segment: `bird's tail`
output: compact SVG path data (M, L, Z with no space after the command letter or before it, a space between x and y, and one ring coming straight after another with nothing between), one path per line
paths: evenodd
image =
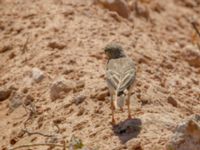
M123 107L125 103L125 99L126 95L124 94L125 93L121 94L118 98L117 104L119 108L123 108Z
M114 100L114 105L116 109L119 108L123 108L123 107L125 103L126 96L126 92L122 92L124 91L116 93L116 96Z

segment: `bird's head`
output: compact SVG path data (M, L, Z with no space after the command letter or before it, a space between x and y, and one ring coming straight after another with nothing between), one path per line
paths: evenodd
M105 54L106 54L109 59L113 59L123 57L125 57L125 54L122 47L120 47L122 46L116 43L111 43L107 45L106 46L104 49Z

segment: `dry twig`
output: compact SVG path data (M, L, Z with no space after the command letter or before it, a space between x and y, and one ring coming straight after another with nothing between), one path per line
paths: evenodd
M31 102L30 107L29 109L23 102L22 106L23 106L25 110L28 115L28 117L23 124L24 126L25 129L26 127L26 125L29 120L36 114L35 106L34 106Z
M12 148L8 149L10 150L14 150L27 147L31 147L42 146L48 146L61 147L63 148L63 145L59 144L49 143L39 143L35 144L32 144L22 145Z
M24 129L21 130L24 131L26 133L28 133L28 135L40 135L44 137L54 138L58 139L62 139L63 140L63 144L47 143L42 143L32 144L26 145L22 145L12 148L8 149L10 150L14 150L22 148L30 147L43 146L47 146L60 147L64 149L62 150L66 150L66 143L63 137L63 136L59 138L55 135L50 135L39 132L31 132L27 129L26 125L29 120L31 119L34 114L36 114L36 111L34 106L31 102L30 107L31 108L27 107L24 103L22 104L26 112L28 117L24 122Z
M30 108L28 108L24 103L22 104L25 110L28 115L28 118L25 120L24 125L24 129L21 130L24 131L26 133L28 133L28 135L34 135L35 134L40 135L46 137L55 137L55 135L50 135L39 132L32 132L28 130L26 126L27 122L31 119L34 114L36 114L35 105L34 107L33 103L30 104Z
M29 134L27 135L40 135L46 137L55 137L55 135L50 135L39 132L31 132L26 129L22 129L23 132L24 130L24 132Z
M27 57L27 53L26 53L28 49L27 44L28 46L29 41L29 37L31 36L28 36L24 44L23 45L22 50L21 48L22 54L26 54L25 55L24 63L25 62L28 60Z
M23 55L27 50L28 49L27 46L29 41L29 37L31 36L28 36L21 50Z

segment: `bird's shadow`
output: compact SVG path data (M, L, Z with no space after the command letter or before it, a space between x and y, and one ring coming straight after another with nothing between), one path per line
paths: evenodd
M140 132L142 127L142 123L140 119L136 118L132 119L129 119L121 122L115 125L113 125L113 131L119 138L122 144L124 144L128 141L132 139L137 137L138 136Z

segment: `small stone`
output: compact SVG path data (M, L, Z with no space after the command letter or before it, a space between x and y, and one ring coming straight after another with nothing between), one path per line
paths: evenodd
M128 150L143 150L141 143L141 140L139 139L134 139L127 142L127 144Z
M92 92L90 96L90 98L95 99L93 98L97 97L97 93L93 92Z
M30 90L26 87L25 86L22 90L22 91L24 94L28 93L28 90Z
M170 103L172 106L177 107L178 105L177 101L173 98L174 97L169 96L167 100L169 104Z
M75 91L78 92L82 90L85 86L85 82L80 80L79 79L76 83L76 87Z
M78 112L77 115L78 116L84 115L83 114L85 111L86 110L82 107L80 107Z
M9 59L12 59L17 55L13 52L11 52L9 55Z
M4 100L8 99L11 93L11 90L10 89L6 89L0 88L0 101L4 101Z
M175 130L175 131L169 140L166 145L166 150L199 150L200 148L200 142L199 144L200 138L200 116L196 114L194 115L193 115L188 118L187 118L180 123Z
M142 57L138 59L138 63L140 64L144 63L142 64L148 64L148 60L146 58Z
M48 46L49 47L53 49L61 49L65 48L66 45L63 43L55 41L53 41L49 43Z
M69 7L65 9L63 13L64 16L66 17L70 16L74 14L74 9L70 7Z
M115 125L114 132L117 134L121 134L119 135L130 133L128 134L135 133L139 133L142 127L141 124L142 126L141 120L137 119L133 120L127 120L124 122L120 122L116 127Z
M18 138L22 138L24 136L25 132L22 130L20 130L17 135Z
M78 81L76 85L76 88L84 88L85 84L85 82L83 81Z
M151 103L150 99L151 99L148 95L142 94L143 95L139 94L140 100L142 105L150 104Z
M32 71L32 78L33 78L35 82L39 82L43 80L44 76L43 70L42 72L41 70L37 68L33 68Z
M192 45L187 45L185 48L186 52L185 50L185 54L184 52L183 55L184 59L188 62L189 65L197 68L200 68L200 53L198 49Z
M135 6L136 14L137 16L145 18L147 20L149 20L150 16L150 14L149 10L147 6L138 1L136 1Z
M50 96L52 100L58 99L59 98L63 98L64 94L65 94L75 89L75 83L74 81L65 79L62 75L61 77L60 77L53 82L50 89Z
M120 33L126 37L130 37L132 33L131 34L131 30L127 29L123 31Z
M63 117L59 118L57 118L53 120L53 123L56 124L60 124L64 122L65 120L65 118Z
M9 89L13 91L17 91L18 89L19 88L15 86L17 85L13 85L13 84L9 86Z
M198 1L192 0L183 0L183 4L184 3L186 7L188 7L192 8L198 6Z
M17 92L13 92L11 95L10 99L9 106L11 112L18 108L18 107L22 105L23 97L22 95Z
M7 44L0 47L0 53L3 53L7 51L12 49L12 46Z
M76 105L77 105L83 102L86 98L86 96L84 95L78 95L80 96L75 96L73 101L74 101Z
M15 137L13 137L10 141L10 142L11 145L15 145L19 140L19 138Z
M64 75L67 75L75 71L71 68L65 68L63 72Z
M25 106L26 105L30 105L34 100L34 99L31 95L27 95L24 101Z
M103 90L105 91L100 91L96 96L97 99L103 101L101 100L105 100L106 97L109 96L109 91L107 90Z
M108 13L110 16L118 22L121 22L122 20L118 13L116 12L112 12L112 11ZM115 33L114 32L110 32L111 35L115 35Z
M117 12L119 15L125 18L128 18L130 14L129 6L128 5L126 1L124 0L98 0L97 4L98 3L99 3L105 7L106 8L110 10L111 11Z

